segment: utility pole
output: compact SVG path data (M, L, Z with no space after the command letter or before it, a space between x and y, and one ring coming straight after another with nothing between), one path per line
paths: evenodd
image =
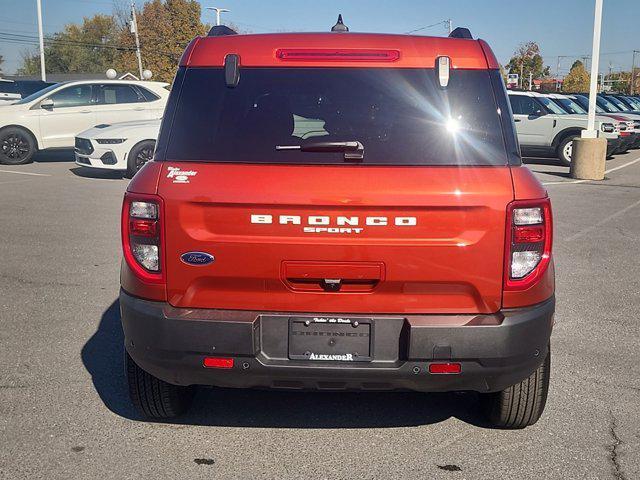
M142 60L140 46L139 37L138 33L137 20L135 8L135 4L132 0L131 7L132 22L131 25L131 33L133 33L135 37L136 49L136 53L139 70L139 79L143 81L143 73Z
M531 92L532 88L532 72L530 72L529 75L529 89Z
M448 31L449 35L451 34L453 29L452 28L452 19L448 19L447 21L448 27Z
M46 80L46 71L45 64L44 47L43 30L42 13L41 0L37 0L37 5L38 27L39 39L40 59L41 75L41 79L44 83Z
M214 7L207 7L208 10L211 10L215 11L216 15L216 25L220 25L221 23L220 14L224 12L229 12L230 10L222 8Z
M635 82L634 84L635 76L635 62L637 50L634 50L632 59L631 76L630 95L633 95L635 90Z
M523 89L523 58L521 58L520 71L519 82L520 80L520 89Z
M560 89L559 76L560 60L560 56L557 57L556 74L556 81L555 83L556 87L556 91L559 91Z

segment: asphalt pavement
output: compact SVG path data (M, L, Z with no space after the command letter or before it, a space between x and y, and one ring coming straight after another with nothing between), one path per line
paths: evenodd
M519 431L490 430L476 409L473 394L363 393L315 393L201 389L190 414L174 422L156 423L142 420L129 403L123 374L122 341L118 303L120 247L119 222L121 199L128 182L118 174L85 172L71 163L69 152L40 155L34 164L0 169L0 479L150 479L161 478L310 479L506 479L546 478L639 479L640 471L640 150L607 161L607 180L599 182L573 182L566 169L541 160L527 164L546 185L552 198L555 217L555 253L557 277L557 311L553 342L551 390L544 416L535 426Z

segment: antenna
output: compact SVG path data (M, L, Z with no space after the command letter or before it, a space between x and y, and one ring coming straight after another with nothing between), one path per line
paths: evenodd
M348 32L349 28L343 23L342 15L340 14L339 14L337 22L331 29L332 32Z

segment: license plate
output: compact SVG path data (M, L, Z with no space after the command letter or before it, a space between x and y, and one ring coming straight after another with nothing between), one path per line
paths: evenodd
M347 362L368 361L372 359L371 342L373 335L373 320L369 318L319 317L289 317L289 359L306 360L318 362Z

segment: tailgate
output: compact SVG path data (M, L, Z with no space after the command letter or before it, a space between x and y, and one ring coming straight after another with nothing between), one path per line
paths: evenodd
M509 167L425 167L262 165L166 162L161 175L158 192L165 202L165 263L169 303L176 307L298 312L409 313L488 313L498 311L501 305L506 205L514 198ZM186 252L206 252L216 259L205 265L188 264L180 258Z

